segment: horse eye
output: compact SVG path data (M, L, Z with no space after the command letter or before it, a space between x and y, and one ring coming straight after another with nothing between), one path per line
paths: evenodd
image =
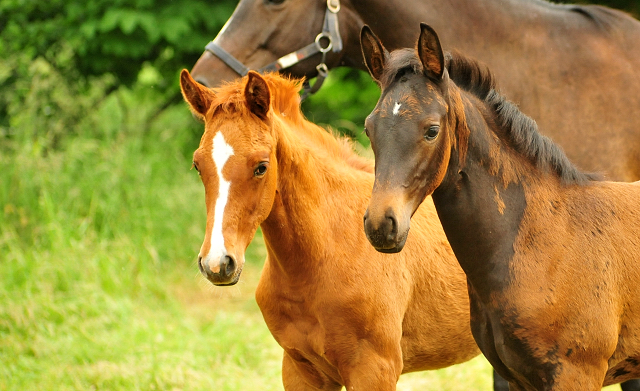
M366 135L366 136L370 138L368 129L367 129L365 126L364 131Z
M254 172L254 176L259 177L261 177L265 175L267 170L267 163L263 162L262 162L255 168Z
M274 4L281 4L285 1L283 0L266 0L267 3Z
M439 132L439 126L435 125L432 126L431 125L425 134L424 137L427 141L431 141L435 139L438 136Z
M194 168L200 175L200 171L196 163L194 162L196 161L192 162L192 168Z

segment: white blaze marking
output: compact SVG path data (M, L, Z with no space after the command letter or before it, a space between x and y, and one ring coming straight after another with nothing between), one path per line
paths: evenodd
M214 221L211 234L211 247L209 253L206 257L207 262L210 258L218 259L222 256L227 254L224 244L224 238L222 232L222 223L224 215L224 211L228 198L230 185L230 181L226 181L223 176L222 171L227 161L234 153L233 149L226 141L221 132L218 132L213 139L212 157L216 166L219 182L218 196L216 201L214 215Z
M397 102L396 102L393 109L393 114L397 116L399 112L399 110L401 106L401 104Z

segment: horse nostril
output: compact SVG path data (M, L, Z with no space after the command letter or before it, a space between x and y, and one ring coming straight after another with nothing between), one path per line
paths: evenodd
M224 255L221 260L220 265L221 274L222 274L227 277L232 275L235 272L236 268L236 262L233 257L232 257L228 255Z
M202 274L205 274L205 270L202 264L202 257L200 256L198 256L198 265L199 269Z
M387 239L391 241L396 239L397 231L397 226L398 228L397 220L393 211L388 211L386 214L386 221L388 226L386 227L387 235Z

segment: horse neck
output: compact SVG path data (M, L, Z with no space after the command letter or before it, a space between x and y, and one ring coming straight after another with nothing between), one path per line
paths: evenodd
M273 124L277 131L277 169L278 181L276 197L271 212L261 226L270 256L270 261L280 267L281 271L301 282L319 266L312 263L331 251L331 235L340 234L336 229L362 229L359 225L351 227L347 222L354 221L360 222L366 208L367 193L373 182L364 178L371 175L347 166L344 160L324 156L314 145L329 136L321 129L293 127L284 120L280 119Z
M498 288L508 281L508 264L514 253L513 247L527 204L527 194L542 185L552 189L559 184L559 179L552 174L538 169L501 141L491 128L497 125L489 119L491 115L479 100L463 93L462 104L465 109L457 114L458 120L453 122L458 127L466 125L469 129L466 144L466 156L460 159L461 142L460 137L461 132L457 132L458 147L452 151L447 173L443 181L433 194L433 200L445 232L459 262L478 294L489 296L489 291L482 291L482 287Z
M514 31L521 31L524 24L529 26L546 22L541 16L551 8L550 4L544 1L508 0L449 0L445 1L423 0L350 0L352 6L365 24L371 25L388 50L405 47L413 47L418 36L420 22L426 22L436 30L445 48L460 50L474 57L482 58L488 47L494 52L503 48L509 50L508 45L504 45L505 38L511 37Z

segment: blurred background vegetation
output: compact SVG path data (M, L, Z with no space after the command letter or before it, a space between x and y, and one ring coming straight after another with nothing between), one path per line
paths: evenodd
M196 174L189 171L192 153L199 141L203 126L193 120L179 93L178 76L180 69L192 67L208 41L214 37L235 8L236 0L201 1L197 0L0 0L0 277L0 390L86 390L90 389L129 390L177 389L254 390L282 389L279 372L281 352L266 329L252 297L265 252L259 237L250 248L240 285L230 288L213 288L199 276L195 260L203 234L205 214L202 187ZM305 102L306 113L314 122L328 124L366 144L361 134L363 120L379 96L377 89L364 72L336 69L319 93ZM445 370L404 384L405 391L419 384L422 389L488 389L490 378L486 362L475 360L466 368L482 374L471 376ZM611 0L610 5L637 13L640 5L634 0Z

